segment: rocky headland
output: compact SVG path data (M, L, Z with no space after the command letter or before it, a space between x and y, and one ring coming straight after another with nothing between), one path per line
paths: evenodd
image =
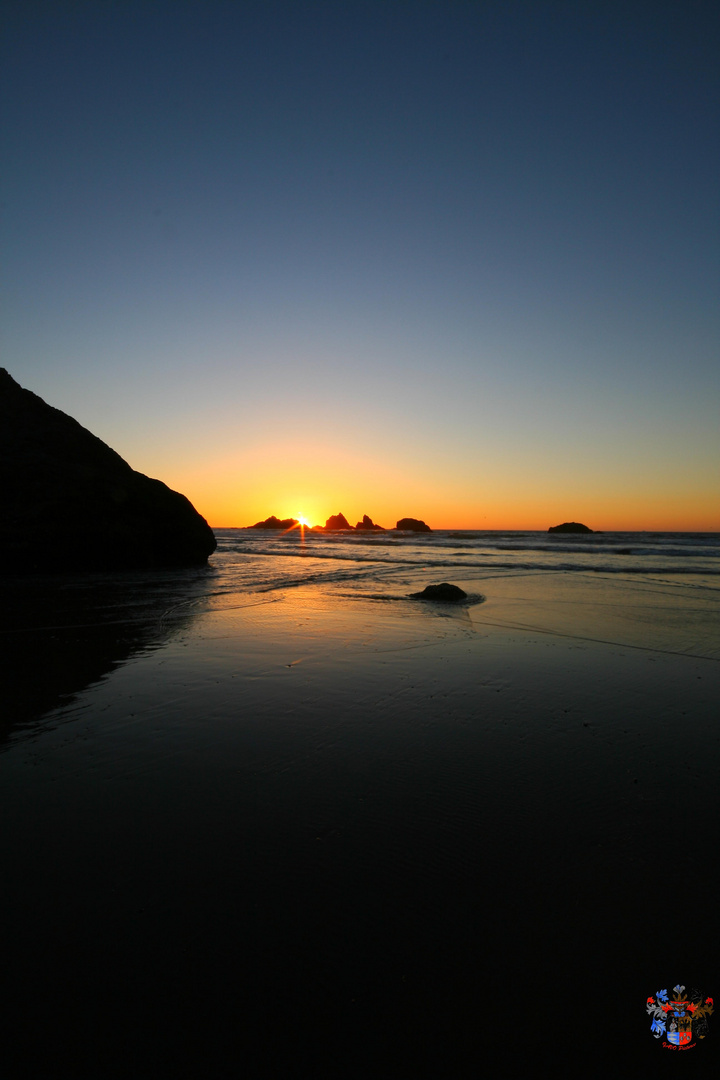
M71 417L20 386L5 369L0 369L0 479L3 502L0 523L0 573L132 569L202 565L217 546L213 531L185 496L131 468L117 453Z

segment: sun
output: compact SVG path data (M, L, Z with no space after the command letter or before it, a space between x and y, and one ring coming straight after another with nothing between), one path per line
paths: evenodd
M303 527L311 527L311 523L307 518L303 516L299 516L297 520L299 525Z

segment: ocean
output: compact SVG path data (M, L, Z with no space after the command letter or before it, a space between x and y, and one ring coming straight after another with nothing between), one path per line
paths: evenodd
M714 927L720 755L720 535L625 533L567 536L511 532L332 534L217 529L218 548L207 566L190 570L25 578L5 581L2 669L5 711L0 751L0 857L3 867L4 981L11 1046L21 1048L26 1075L200 1075L388 1077L523 1075L520 1069L562 1060L566 1076L652 1075L671 1058L651 1031L646 998L680 983L719 993L720 946ZM468 598L452 605L415 600L410 594L444 580L462 587ZM687 1051L688 1067L710 1076L720 1035L712 1033Z
M446 530L429 533L392 532L388 533L355 532L322 533L296 529L283 534L273 530L235 529L214 529L219 546L212 560L215 567L231 574L239 587L271 588L295 583L352 581L367 580L378 586L401 578L405 570L453 571L471 574L478 579L489 572L527 572L639 574L655 577L684 575L699 584L705 577L716 584L720 569L720 533L636 533L550 534L542 532Z
M311 587L337 598L393 602L407 606L409 596L429 584L445 581L461 586L469 595L467 609L484 602L485 608L471 611L473 620L487 622L503 606L497 617L515 626L671 651L720 658L720 533L639 533L550 534L537 532L463 531L368 533L314 533L308 530L285 533L263 530L217 529L218 550L211 560L219 575L215 601L223 594L289 595L290 589ZM447 617L448 607L436 607L436 613Z

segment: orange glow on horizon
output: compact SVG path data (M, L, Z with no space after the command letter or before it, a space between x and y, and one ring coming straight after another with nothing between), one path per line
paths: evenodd
M342 512L352 526L367 513L375 523L392 530L401 517L412 516L424 521L435 531L451 530L492 531L531 531L546 532L550 526L567 521L578 521L588 525L595 532L692 532L705 533L720 532L720 521L711 517L705 508L644 505L625 507L620 500L614 506L599 501L596 509L575 506L573 500L568 500L568 508L557 509L557 501L545 512L528 505L489 505L472 507L437 505L435 510L402 505L394 514L378 512L365 501L356 513L348 512L341 500L335 500L326 512L318 515L319 524L323 524L331 514ZM246 527L273 514L280 518L296 516L284 511L281 504L269 498L252 511L239 513L233 508L241 504L240 499L208 503L199 494L187 496L214 528ZM304 531L313 527L309 519L301 516L293 529Z
M565 521L580 521L596 531L655 531L720 532L720 504L716 477L709 466L689 476L637 471L637 475L601 470L534 467L531 462L507 460L484 465L476 460L462 460L453 468L446 462L417 460L417 455L390 454L321 442L304 444L302 456L290 442L275 442L195 463L193 468L146 470L189 498L198 511L216 528L247 527L272 515L299 520L302 529L325 523L329 516L342 512L352 526L367 513L375 523L391 530L402 516L423 519L432 530L492 530L543 531Z
M312 517L293 513L291 501L278 489L275 498L270 490L265 497L256 491L245 501L241 492L213 493L186 485L184 491L210 524L216 527L246 527L272 515L297 518L300 529L311 528L313 521L323 525L330 515L342 512L352 526L367 513L376 524L392 530L401 517L413 517L423 520L434 530L474 530L547 531L549 527L567 521L580 521L598 532L720 532L720 516L706 500L687 494L672 501L648 494L644 496L569 493L565 496L550 491L543 497L524 491L515 499L508 494L493 492L494 498L451 498L445 493L416 491L399 495L378 490L364 496L348 483L347 497L337 497L334 491L320 493L312 502L317 508Z
M547 506L539 507L534 499L518 499L517 504L506 498L483 504L479 498L465 505L442 498L424 500L376 496L374 500L340 499L328 499L325 508L320 505L313 519L323 525L331 514L342 512L352 526L367 513L376 524L391 530L401 517L411 516L423 520L434 530L479 530L546 531L550 526L573 520L586 524L595 531L614 532L720 532L720 515L711 513L707 505L700 505L692 500L679 500L673 505L651 498L634 500L599 498L547 498ZM299 517L287 509L282 498L267 497L244 500L239 493L230 492L224 497L204 491L202 485L177 485L175 489L182 491L213 527L246 527L273 514L280 518L295 517L302 532L313 527L311 519L304 515ZM397 507L389 511L389 504ZM353 504L356 511L348 511Z

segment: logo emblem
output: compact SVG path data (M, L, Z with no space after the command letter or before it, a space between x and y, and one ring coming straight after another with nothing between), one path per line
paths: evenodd
M648 997L646 1005L648 1015L652 1017L651 1032L658 1039L663 1038L663 1046L668 1049L684 1049L696 1045L696 1040L705 1038L709 1032L708 1019L714 1010L712 997L706 997L694 988L687 993L685 986L678 984L669 997L667 989L658 991L654 997Z

